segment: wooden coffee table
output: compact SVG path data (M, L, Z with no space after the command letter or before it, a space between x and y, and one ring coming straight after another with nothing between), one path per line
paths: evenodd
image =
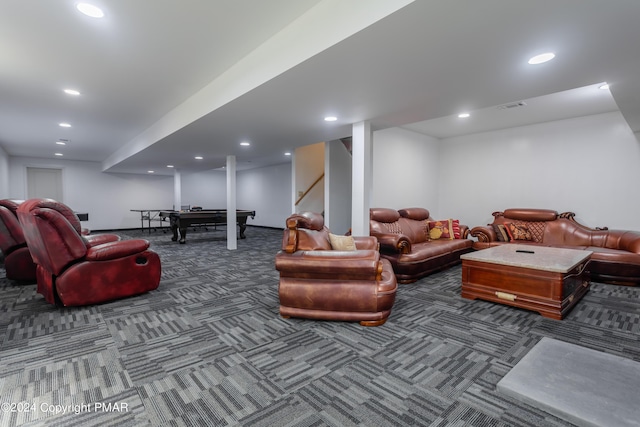
M468 299L481 299L539 312L544 317L561 320L584 295L589 290L590 283L588 279L587 268L592 252L585 250L565 249L514 244L502 245L462 255L462 287L461 296Z

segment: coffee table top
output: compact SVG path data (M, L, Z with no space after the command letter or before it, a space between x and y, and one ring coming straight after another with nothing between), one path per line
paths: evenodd
M477 261L547 271L565 273L570 271L577 265L589 259L593 252L586 250L569 249L538 246L513 244L509 243L461 255L461 260Z

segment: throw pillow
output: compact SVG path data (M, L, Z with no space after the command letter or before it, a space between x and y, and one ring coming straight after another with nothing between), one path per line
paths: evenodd
M430 240L446 239L450 240L454 238L454 235L452 227L452 222L450 218L446 220L436 221L429 221L427 225L428 225L428 235Z
M352 236L342 236L329 233L329 237L331 245L333 250L350 251L355 251L356 249L354 240Z
M505 226L502 224L495 224L493 225L494 231L495 231L497 236L497 240L501 242L509 242L511 239L507 231Z
M460 239L461 237L461 233L459 220L455 220L451 219L453 234L455 239Z
M519 240L530 241L532 240L532 236L527 226L511 223L505 223L508 232L512 239L513 240Z

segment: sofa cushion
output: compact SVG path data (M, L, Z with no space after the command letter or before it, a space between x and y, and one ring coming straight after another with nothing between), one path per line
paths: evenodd
M376 221L386 223L392 223L397 221L400 217L399 212L393 209L387 208L370 208L370 219Z
M450 240L454 238L454 235L452 227L452 222L451 218L446 220L432 221L428 221L427 225L428 229L429 240L447 239Z
M336 235L332 233L329 233L329 239L333 250L348 251L355 251L356 249L355 242L352 236L344 236Z
M287 223L291 222L291 227L287 225L288 228L294 227L307 229L319 231L323 230L324 226L324 218L321 214L313 212L305 212L301 213L294 214L287 219Z
M557 211L545 209L521 209L517 208L515 209L506 209L503 213L504 218L525 221L553 221L557 219L558 215Z
M509 234L508 233L504 224L493 224L493 228L496 234L497 240L500 242L509 242L511 239Z
M319 231L300 228L297 231L297 250L305 251L322 250L331 250L331 244L328 237L329 233L325 230Z
M472 245L472 241L467 239L459 239L449 240L442 239L438 240L430 241L413 245L411 253L401 255L400 258L405 264L411 264L425 262L433 258L470 249Z
M423 208L406 208L398 210L399 215L402 217L418 221L426 220L430 218L430 213L427 209Z
M459 220L455 219L452 219L451 221L453 233L455 239L460 239L461 237L461 232Z
M513 240L518 240L533 241L531 233L529 230L528 226L522 224L510 223L504 223L505 227L512 241Z

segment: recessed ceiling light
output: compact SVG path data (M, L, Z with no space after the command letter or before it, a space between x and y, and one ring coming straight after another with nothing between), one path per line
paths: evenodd
M150 170L146 171L150 174L152 174L156 172L153 170Z
M82 13L88 16L95 18L100 18L104 17L104 13L101 9L94 5L87 3L78 3L77 5L76 3L76 8Z
M603 90L607 90L609 89L609 85L606 83L602 84L604 85L599 86L599 89Z
M287 156L291 156L291 152L285 152L284 155Z
M76 90L72 89L64 89L64 92L67 94L76 96L80 95L80 92Z
M55 156L63 156L63 154L61 153L55 153Z
M66 142L61 140L57 141L56 142L57 145L62 145L62 146L66 145Z
M72 126L68 123L59 123L59 126L62 127L70 128Z
M549 61L555 57L555 53L547 52L549 53L545 53L538 55L537 55L529 59L528 63L532 65L540 64Z
M174 165L168 165L165 167L170 168L174 168Z
M328 116L324 118L324 120L330 122L337 121L337 117L333 116Z
M195 156L194 158L197 160L203 160L203 157L201 156Z
M459 115L458 113L458 118L466 118L470 117L470 114L468 113L460 113Z
M250 143L245 141L243 142L241 142L240 145L243 146L250 146Z

